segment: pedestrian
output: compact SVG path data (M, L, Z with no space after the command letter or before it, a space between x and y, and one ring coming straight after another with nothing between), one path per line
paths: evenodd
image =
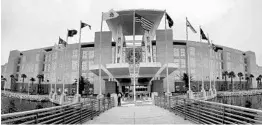
M121 106L121 96L122 96L120 92L119 91L117 95L118 99L118 106Z
M108 93L107 96L107 98L110 98L110 93Z

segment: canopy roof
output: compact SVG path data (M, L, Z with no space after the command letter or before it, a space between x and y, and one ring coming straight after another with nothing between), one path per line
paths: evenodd
M108 25L110 30L112 31L114 38L117 34L117 29L121 27L122 27L122 31L123 35L133 35L133 23L134 11L137 15L138 14L154 23L154 24L150 32L154 35L155 34L155 30L157 29L164 14L164 11L162 10L150 10L138 9L136 10L129 10L115 11L120 15L116 18L112 19L106 21ZM135 28L135 35L142 35L144 34L144 30L140 25L140 23L136 23Z

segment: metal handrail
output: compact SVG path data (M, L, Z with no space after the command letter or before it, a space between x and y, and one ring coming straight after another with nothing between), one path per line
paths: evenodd
M68 124L83 123L87 121L87 120L91 120L98 115L103 112L114 107L114 99L112 98L101 98L103 99L99 99L91 100L83 102L68 104L66 105L47 108L28 111L20 112L5 114L1 115L1 123L6 124Z
M248 123L255 124L262 124L262 110L253 109L237 106L219 103L200 100L189 99L187 98L183 98L175 96L167 97L162 97L158 96L156 97L155 98L155 105L166 109L170 111L175 113L176 115L178 114L184 117L184 118L196 123L207 124L244 124Z

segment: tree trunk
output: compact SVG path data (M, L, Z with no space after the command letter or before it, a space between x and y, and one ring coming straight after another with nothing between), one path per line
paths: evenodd
M233 86L234 88L233 82L233 78L231 76L231 83L232 87L231 85L231 91L233 91Z

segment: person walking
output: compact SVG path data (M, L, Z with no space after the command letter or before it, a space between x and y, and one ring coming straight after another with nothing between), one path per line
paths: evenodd
M121 106L121 98L122 96L120 92L119 91L117 95L118 99L118 106Z

